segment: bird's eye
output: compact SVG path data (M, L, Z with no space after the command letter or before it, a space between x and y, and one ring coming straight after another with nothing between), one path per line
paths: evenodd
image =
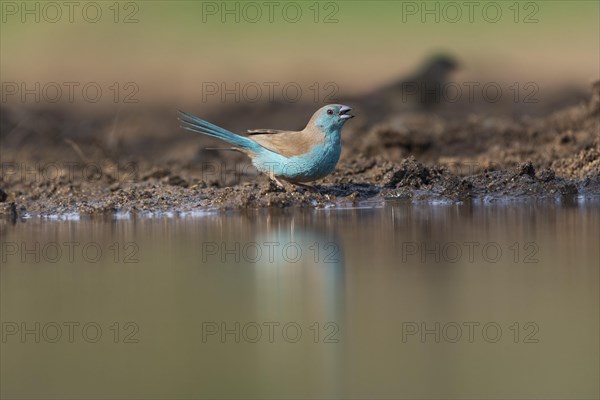
M327 112L328 115L333 115L333 110L332 109L328 109Z

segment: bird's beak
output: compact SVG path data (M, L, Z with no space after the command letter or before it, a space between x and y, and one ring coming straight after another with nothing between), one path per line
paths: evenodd
M341 107L339 112L341 120L342 119L349 119L354 117L353 115L347 114L352 109L349 107L344 105L344 106Z

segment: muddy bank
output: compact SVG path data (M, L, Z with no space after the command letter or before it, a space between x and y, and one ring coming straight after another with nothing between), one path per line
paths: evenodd
M600 196L600 86L597 82L586 101L543 117L492 117L485 113L455 113L453 118L434 113L414 112L392 112L376 124L350 123L344 132L343 155L336 171L312 187L279 189L254 170L244 156L233 152L205 151L205 147L217 144L209 138L188 135L179 131L172 110L154 113L154 119L140 119L116 130L114 120L106 118L89 119L85 126L75 124L67 111L36 114L36 119L26 110L2 107L2 172L0 184L0 214L12 220L29 216L119 213L151 214L169 211L184 212L205 209L231 209L265 207L318 207L380 204L387 200L398 199L409 201L491 201L504 199ZM268 127L270 108L265 106L263 115L257 110L255 127Z

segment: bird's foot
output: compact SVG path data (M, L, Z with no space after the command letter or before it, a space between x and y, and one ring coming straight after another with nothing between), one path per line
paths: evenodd
M292 185L292 190L297 192L304 193L321 194L321 190L323 188L319 185L314 185L303 183L298 183L294 182Z
M277 178L271 175L270 180L270 188L272 191L281 190L288 192L294 192L298 190L298 188L304 188L310 190L315 190L315 187L311 185L302 183L290 182L283 180Z
M297 186L295 187L299 187L304 188L310 191L315 191L319 190L313 185L304 183L295 183L293 184Z

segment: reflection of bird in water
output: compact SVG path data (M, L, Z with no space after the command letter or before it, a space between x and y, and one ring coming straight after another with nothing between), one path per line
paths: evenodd
M268 373L268 379L275 382L285 380L288 372L285 368L272 369L272 365L279 365L286 360L293 360L299 366L311 366L312 374L319 377L327 391L334 393L339 392L346 361L342 339L346 330L347 279L343 243L322 217L304 216L267 218L265 233L255 229L253 240L259 243L268 243L275 248L273 259L268 259L266 253L254 269L255 289L255 319L265 321L276 321L278 332L282 332L286 324L293 323L298 325L302 331L302 340L295 346L286 345L282 346L266 346L257 353L256 360L257 368ZM296 329L290 329L291 335L296 335ZM317 342L323 347L315 347ZM279 342L283 336L279 333Z
M430 57L414 74L383 86L364 96L358 101L365 107L371 121L377 120L389 114L403 111L430 110L444 102L443 92L449 81L450 74L458 68L457 60L448 55L441 54Z
M273 250L268 257L266 253L256 269L257 283L265 287L257 291L257 298L261 300L258 309L276 311L286 306L289 313L296 311L318 317L324 321L332 321L343 322L345 298L345 262L342 244L335 233L322 231L301 223L296 223L293 217L286 227L285 220L279 220L274 227L269 226L266 234L257 234L254 240L258 243L269 243ZM302 295L299 303L294 297L295 293Z

